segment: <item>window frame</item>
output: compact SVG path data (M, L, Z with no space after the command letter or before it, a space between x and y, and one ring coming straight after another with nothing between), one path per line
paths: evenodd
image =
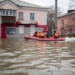
M7 10L2 10L2 15L5 16L15 16L16 14L16 10L9 10L5 9Z
M30 20L35 20L35 13L30 13Z
M23 18L24 13L22 12L18 12L19 16L18 14L19 20L24 20L24 16Z
M16 27L6 27L6 35L11 35L16 35L17 33ZM9 32L11 29L15 29L15 33L11 33L11 34L9 33L11 32L7 33L7 29L10 29ZM13 31L14 30L12 30L12 31Z

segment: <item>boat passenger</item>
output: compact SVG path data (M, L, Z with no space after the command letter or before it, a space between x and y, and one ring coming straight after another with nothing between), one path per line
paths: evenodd
M32 35L35 37L37 37L37 32L36 32Z
M50 36L49 31L46 31L46 37L49 38L50 38Z
M41 32L37 35L41 38L44 38L45 36L46 35L42 32Z
M57 32L55 31L53 36L54 38L58 38L59 36Z

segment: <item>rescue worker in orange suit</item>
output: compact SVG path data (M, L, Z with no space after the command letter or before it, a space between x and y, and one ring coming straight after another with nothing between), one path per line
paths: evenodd
M43 32L39 32L38 35L38 37L43 38L45 37L45 34Z

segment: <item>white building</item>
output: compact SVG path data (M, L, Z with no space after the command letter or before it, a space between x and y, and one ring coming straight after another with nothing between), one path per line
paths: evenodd
M26 35L34 35L32 34L36 31L46 31L47 29L47 8L46 8L32 4L18 0L0 0L0 36L1 38L12 37L24 37Z

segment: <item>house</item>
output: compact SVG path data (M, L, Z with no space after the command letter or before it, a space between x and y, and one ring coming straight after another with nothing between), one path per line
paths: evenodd
M24 37L26 35L34 35L32 34L36 31L46 31L47 29L47 8L40 6L36 5L21 1L22 0L0 0L0 38L16 37Z
M66 12L66 14L59 17L58 18L57 23L58 21L57 25L57 27L58 33L62 36L75 36L75 10L69 10L67 14Z

